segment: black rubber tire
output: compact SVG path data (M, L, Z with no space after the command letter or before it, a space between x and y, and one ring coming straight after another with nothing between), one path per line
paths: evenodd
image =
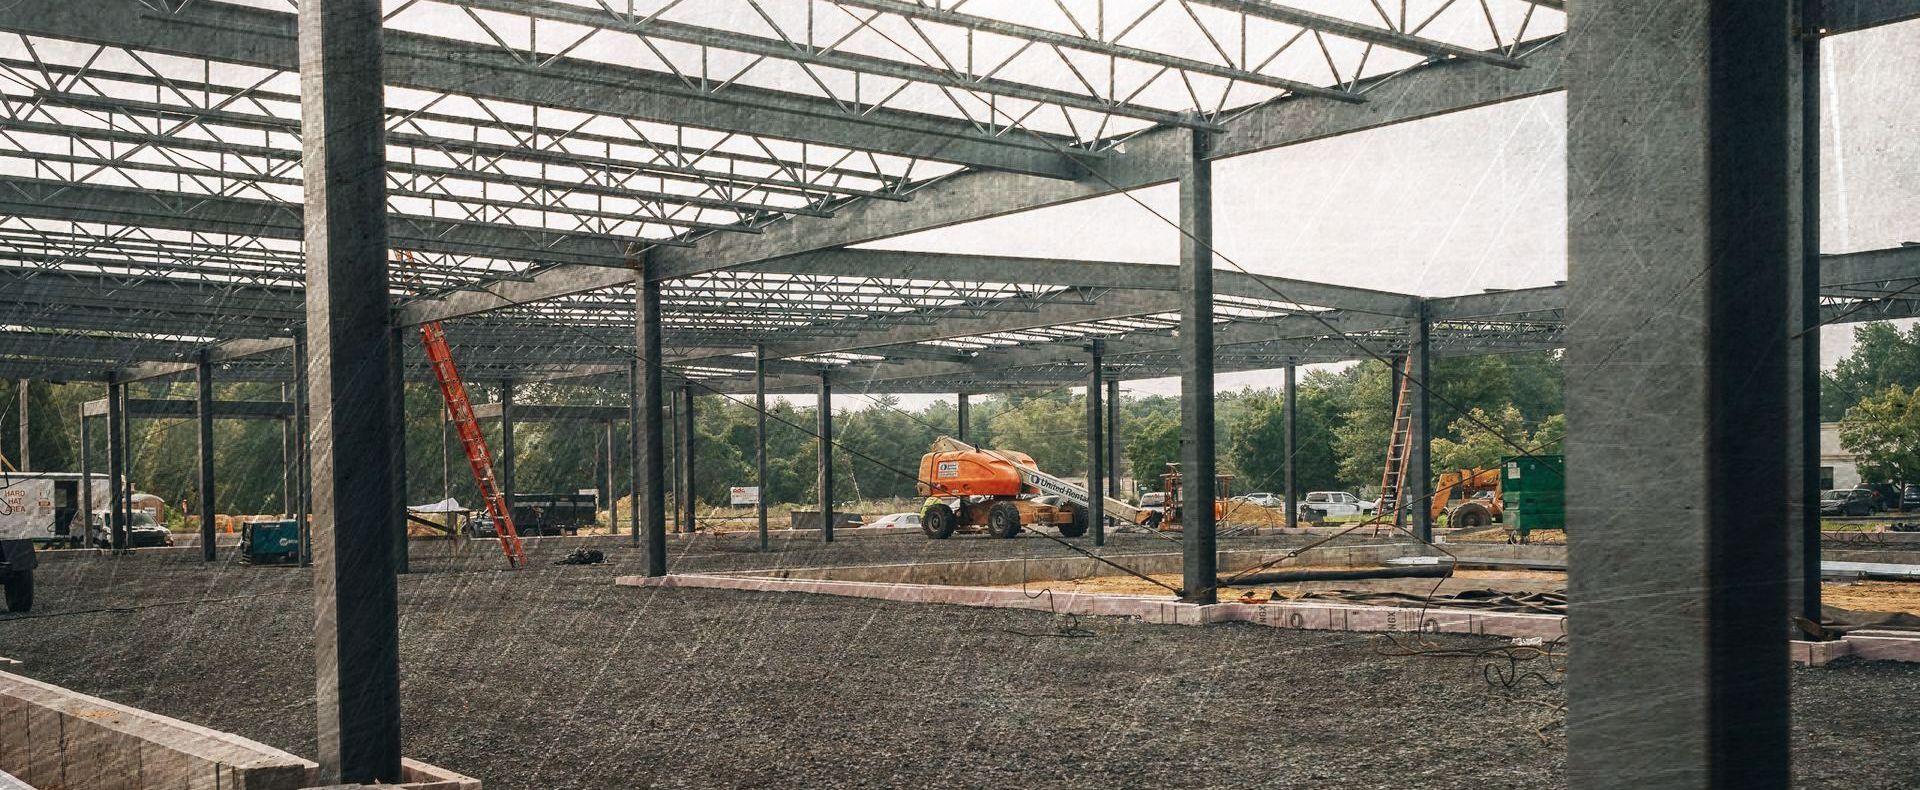
M1469 502L1458 507L1450 517L1450 526L1461 529L1474 529L1486 527L1492 523L1491 513L1484 505L1474 502Z
M1069 538L1077 538L1083 536L1088 530L1087 518L1088 514L1085 508L1074 507L1070 511L1071 515L1068 522L1057 526L1060 535Z
M951 537L956 527L955 515L950 507L943 503L928 506L921 515L921 524L923 532L931 539L942 540Z
M30 612L33 604L34 590L33 571L27 570L10 572L4 585L4 598L9 611L17 613Z
M1013 502L997 502L989 509L987 526L989 534L996 538L1013 538L1021 532L1021 516L1018 508Z

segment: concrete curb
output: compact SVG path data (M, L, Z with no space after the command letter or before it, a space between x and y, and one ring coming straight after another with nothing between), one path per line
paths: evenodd
M1131 617L1150 624L1183 625L1241 622L1273 628L1370 633L1440 633L1553 641L1568 634L1565 615L1494 612L1440 607L1388 606L1311 602L1189 604L1166 598L1073 592L1055 592L1042 587L1032 593L1024 590L948 585L802 579L712 574L674 574L660 577L618 576L616 586L663 589L690 588L819 594L914 603L1047 611L1057 614ZM1846 655L1876 661L1920 662L1920 633L1866 630L1829 642L1789 641L1789 659L1798 664L1820 667Z

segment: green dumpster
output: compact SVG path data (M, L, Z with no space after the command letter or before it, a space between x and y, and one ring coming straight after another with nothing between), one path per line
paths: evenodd
M1566 529L1564 455L1533 455L1502 458L1502 477L1503 517L1512 532L1523 540L1532 531Z

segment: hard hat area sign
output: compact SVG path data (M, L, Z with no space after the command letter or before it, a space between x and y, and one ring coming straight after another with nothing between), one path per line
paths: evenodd
M730 488L730 499L732 505L743 505L758 504L760 500L759 486L735 486Z

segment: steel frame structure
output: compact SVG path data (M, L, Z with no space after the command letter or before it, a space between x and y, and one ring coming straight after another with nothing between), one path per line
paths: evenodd
M1390 356L1506 353L1568 346L1566 289L1556 286L1437 299L1221 270L1211 248L1211 165L1218 160L1565 90L1570 71L1597 84L1560 0L1381 1L1348 19L1273 0L1080 0L985 12L961 0L358 0L298 11L276 0L14 0L0 14L0 377L132 381L196 372L205 401L209 376L354 382L356 329L337 320L382 323L379 383L427 371L398 347L402 327L445 320L468 379L517 383L622 377L630 389L635 465L650 572L665 573L661 410L667 386L740 393L978 392L1180 375L1192 424L1208 427L1213 373ZM1176 182L1181 188L1181 259L1156 265L874 251L865 245L913 233ZM377 720L396 693L386 667L359 681L346 648L322 660L322 752L329 777L388 779L398 738L389 728L342 736L341 719ZM1903 248L1825 258L1807 289L1811 322L1920 315L1920 250ZM376 537L322 531L321 568L382 592L363 610L321 602L338 620L323 645L361 640L349 623L386 633L392 565L365 561ZM1920 17L1920 1L1810 2L1796 25L1802 41ZM1192 486L1187 596L1211 601L1207 486ZM1192 480L1211 481L1210 426L1182 449ZM382 65L373 84L315 67L351 54ZM371 418L316 445L348 455L377 427ZM314 480L323 520L332 520L340 480ZM359 128L311 101L339 90ZM1691 44L1716 47L1733 35L1696 23ZM384 162L355 170L338 152L357 146ZM374 237L401 257L381 267L366 261ZM377 523L383 498L345 504ZM1593 0L1613 13L1652 2ZM388 441L359 454L397 459ZM379 229L355 238L349 220Z

